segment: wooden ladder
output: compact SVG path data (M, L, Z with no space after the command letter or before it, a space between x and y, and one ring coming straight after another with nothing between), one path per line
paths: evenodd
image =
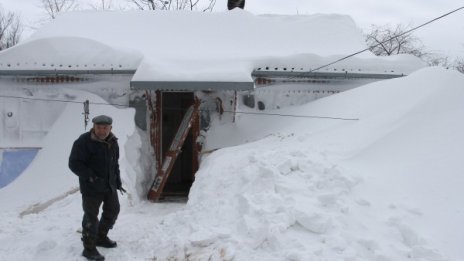
M194 104L188 108L188 109L183 118L181 123L171 144L168 150L161 166L156 175L148 194L148 199L154 201L158 201L169 176L170 175L176 160L178 156L181 152L182 147L188 134L194 120L198 112L194 108Z

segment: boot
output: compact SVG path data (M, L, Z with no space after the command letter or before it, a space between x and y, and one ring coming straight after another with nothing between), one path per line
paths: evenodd
M82 239L84 247L82 254L85 257L89 260L102 261L105 259L104 256L101 255L96 248L96 239L92 237L90 237L86 236L88 237L83 237Z
M98 235L96 243L96 245L101 247L108 248L113 248L117 247L117 243L114 241L108 238L107 234L108 234L109 229L105 228L101 228L102 226L99 227Z

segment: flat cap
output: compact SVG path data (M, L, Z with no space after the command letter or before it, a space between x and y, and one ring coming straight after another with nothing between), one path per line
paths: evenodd
M108 116L104 115L100 115L93 118L92 121L94 124L107 125L111 125L112 123L112 118Z

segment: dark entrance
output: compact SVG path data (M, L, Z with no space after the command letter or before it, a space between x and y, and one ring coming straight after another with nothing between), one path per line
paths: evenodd
M162 92L162 154L164 158L179 127L186 111L194 102L194 93L190 92ZM194 179L193 158L193 140L192 130L190 130L184 143L170 175L163 190L161 197L172 197L176 196L181 197L187 197Z

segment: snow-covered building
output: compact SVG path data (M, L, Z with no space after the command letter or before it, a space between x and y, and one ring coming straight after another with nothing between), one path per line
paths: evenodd
M0 131L1 147L40 146L41 141L60 114L65 102L84 102L66 93L65 89L77 89L97 94L114 106L135 107L135 123L151 145L146 156L151 165L147 170L151 178L150 199L158 199L164 187L164 194L187 194L198 166L205 134L213 122L234 121L236 113L250 113L304 103L377 80L403 76L423 66L421 62L409 56L379 58L367 52L320 69L316 69L365 48L362 34L350 17L341 15L264 15L256 16L242 10L221 13L173 12L77 12L64 14L37 31L31 38L12 48L0 52ZM31 114L40 107L48 108L48 115ZM76 120L82 120L83 115L76 115ZM92 113L92 103L90 99L90 113Z

